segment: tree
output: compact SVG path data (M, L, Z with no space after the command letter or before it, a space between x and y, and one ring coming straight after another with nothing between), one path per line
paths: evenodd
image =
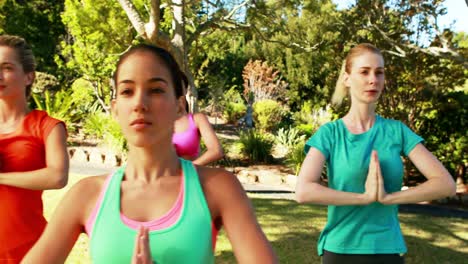
M152 43L172 51L179 64L188 77L189 82L188 97L191 108L195 111L195 102L197 97L197 93L194 84L193 76L189 68L188 57L193 44L202 35L211 32L215 29L230 29L238 27L245 26L240 18L239 14L243 9L253 5L253 1L249 0L241 1L230 1L174 0L163 3L159 0L150 0L150 5L148 17L146 24L143 14L134 5L131 0L118 0L139 36ZM170 30L164 30L161 22L171 20L171 26Z
M252 127L253 123L252 121L253 105L257 102L264 100L275 100L284 95L287 87L288 86L286 82L280 78L279 72L265 62L257 61L249 61L244 68L243 74L244 84L244 96L247 103L247 108L246 123L248 127Z
M60 15L64 8L64 1L55 0L51 1L42 0L28 1L5 0L0 2L0 34L9 34L22 36L31 46L37 61L37 70L57 76L61 79L57 70L57 66L55 62L55 56L59 50L59 43L66 33L65 28L60 19Z
M101 108L108 112L110 97L110 79L114 70L115 63L121 53L125 51L128 47L133 42L135 35L130 24L126 18L125 14L118 3L112 1L92 0L65 0L65 10L62 15L62 19L67 28L69 35L62 43L62 52L61 56L65 58L65 63L61 65L63 70L74 73L69 78L70 82L77 78L83 78L93 87L95 98L100 102Z

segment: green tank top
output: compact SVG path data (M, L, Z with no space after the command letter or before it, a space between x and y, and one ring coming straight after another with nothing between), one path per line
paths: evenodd
M155 263L214 263L214 253L212 247L212 241L211 216L199 179L196 169L190 161L180 159L184 176L184 187L183 208L179 219L172 225L166 228L149 232L149 241L152 258ZM115 264L119 263L130 264L133 253L135 237L138 231L129 227L122 222L120 215L120 197L121 183L125 170L124 166L114 173L108 187L96 217L90 243L90 253L93 264L110 263Z

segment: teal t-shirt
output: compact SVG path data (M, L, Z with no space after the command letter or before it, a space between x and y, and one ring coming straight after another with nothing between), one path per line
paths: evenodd
M305 148L306 154L312 146L318 150L325 156L329 183L329 187L335 190L358 193L364 193L369 164L372 150L377 150L379 159L386 193L398 192L402 187L403 171L402 155L407 156L415 146L424 140L401 122L383 118L377 115L373 127L362 134L354 134L350 133L341 119L324 124L317 131L307 142ZM398 220L398 205L384 205L377 202L368 205L328 206L328 216L327 223L319 238L318 245L318 254L322 255L324 249L331 252L345 254L382 254L403 253L407 251Z

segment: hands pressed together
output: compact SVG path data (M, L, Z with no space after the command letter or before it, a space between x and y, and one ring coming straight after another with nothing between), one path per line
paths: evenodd
M148 232L148 228L146 227L141 226L139 229L135 239L135 246L131 264L153 264L155 263L152 259L150 250Z
M385 200L387 196L384 186L384 180L381 172L380 163L378 158L377 151L373 150L371 156L367 178L365 184L365 192L364 194L368 203L377 202L384 204L386 203Z

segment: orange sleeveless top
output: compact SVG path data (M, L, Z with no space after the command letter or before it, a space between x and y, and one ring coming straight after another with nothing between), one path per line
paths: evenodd
M40 236L47 222L43 216L42 191L19 188L0 184L0 263L5 264L18 263L37 240ZM0 173L11 172L17 172L32 171L46 167L45 154L45 144L47 137L52 129L58 124L63 122L59 120L49 117L45 111L33 110L27 114L18 128L13 132L5 134L0 134Z

